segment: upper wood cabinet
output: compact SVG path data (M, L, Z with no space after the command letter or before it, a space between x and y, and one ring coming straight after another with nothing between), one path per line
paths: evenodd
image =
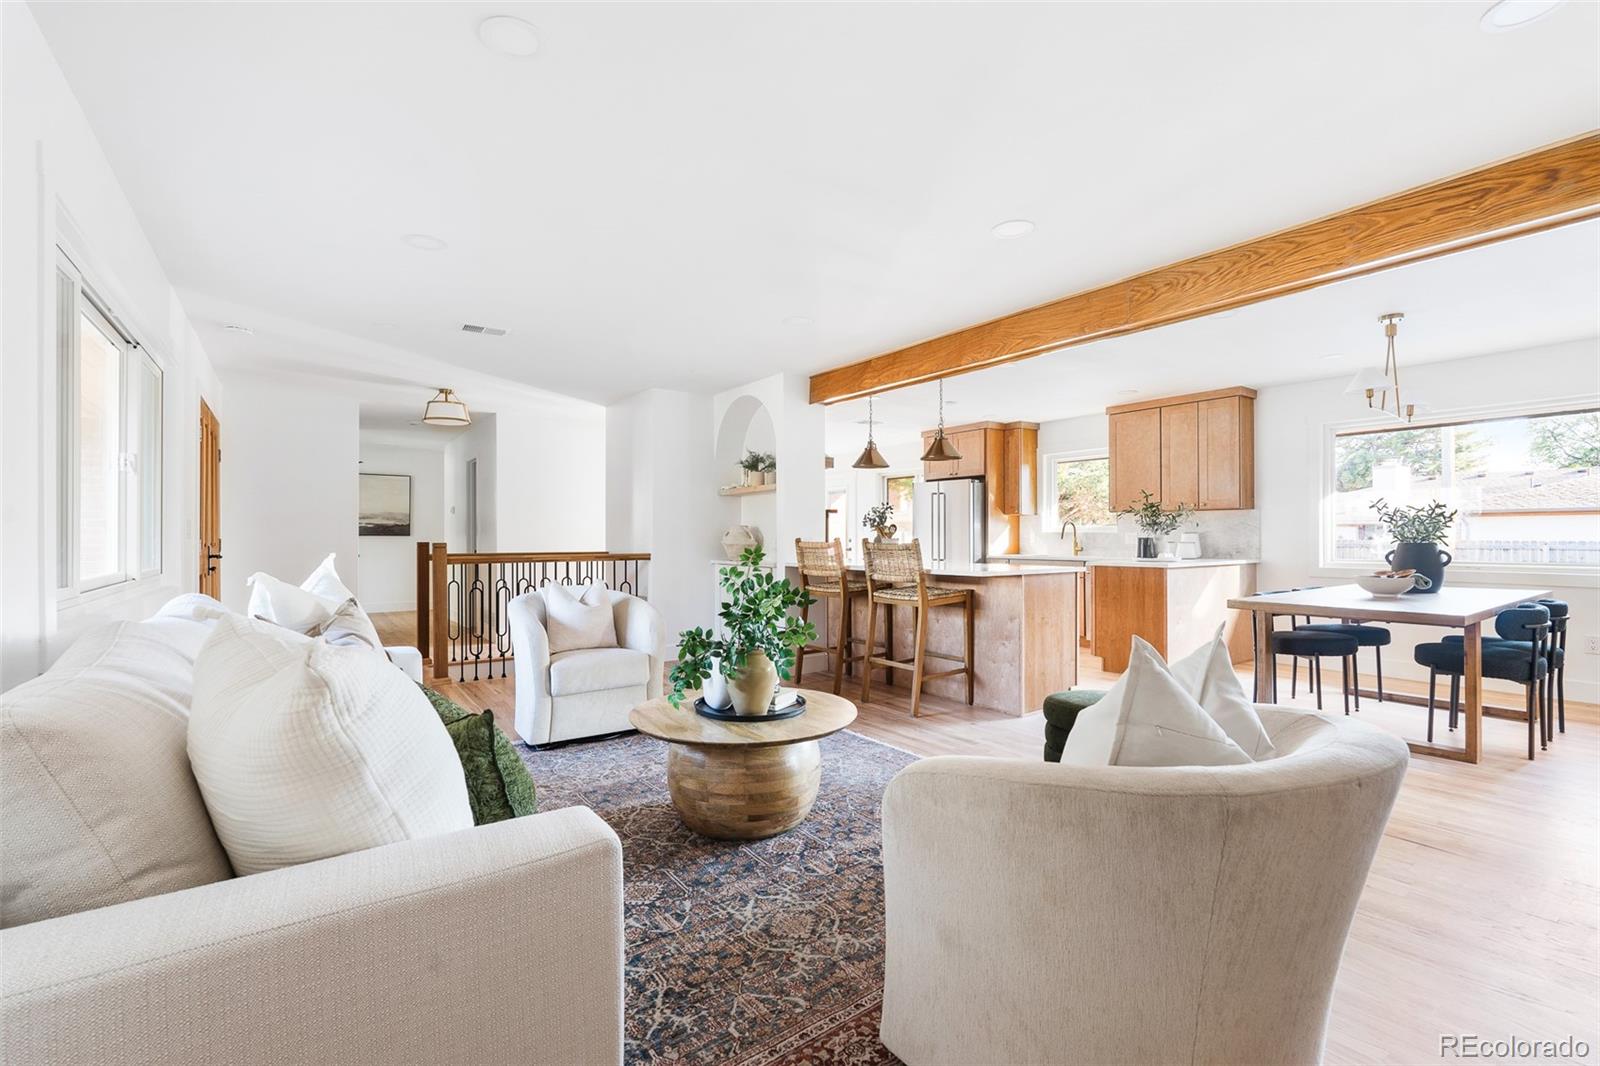
M1159 408L1109 413L1109 477L1110 507L1112 511L1120 511L1139 502L1143 491L1148 491L1159 500L1161 493L1161 413Z
M987 477L991 451L989 444L986 423L973 426L945 427L946 438L961 456L958 460L924 463L924 478L931 481L959 478ZM935 435L935 430L923 431L922 438L924 451L930 445ZM999 462L998 447L994 453L994 461Z
M1037 449L1038 429L1035 423L1012 423L1004 426L1001 477L1001 512L1009 516L1033 515L1037 509Z
M1254 508L1253 389L1238 387L1108 408L1110 467L1110 505L1114 512L1139 502L1145 489L1168 509L1184 504L1201 511Z

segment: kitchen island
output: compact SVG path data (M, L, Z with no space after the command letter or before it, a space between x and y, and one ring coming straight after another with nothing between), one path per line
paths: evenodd
M975 705L1019 716L1041 709L1044 697L1077 684L1077 587L1085 568L1077 564L984 563L965 565L940 565L928 569L929 579L941 586L974 590ZM936 608L929 613L928 649L959 656L963 652L962 611ZM890 636L895 653L904 658L914 645L914 610L897 607ZM926 681L924 692L965 702L965 681L959 677ZM865 595L854 597L853 633L860 638L866 634ZM911 669L893 670L892 685L910 690ZM821 633L825 632L821 611L813 607L812 618ZM859 681L859 672L846 680L846 695ZM852 578L864 575L859 565L848 568ZM873 679L875 686L882 683L881 674Z

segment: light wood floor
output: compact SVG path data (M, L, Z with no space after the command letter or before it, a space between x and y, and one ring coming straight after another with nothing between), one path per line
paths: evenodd
M1484 721L1485 759L1478 766L1414 756L1355 918L1334 999L1327 1052L1330 1064L1440 1062L1439 1039L1444 1033L1554 1040L1570 1035L1589 1042L1591 1063L1600 1051L1600 708L1568 701L1567 732L1533 763L1525 759L1526 726L1490 718ZM956 754L1039 759L1042 751L1042 715L1015 717L925 696L923 717L911 720L906 693L874 685L874 702L860 705L854 731L919 755ZM507 724L514 704L511 680L440 684L440 690L470 708L490 707ZM1362 718L1408 736L1420 736L1426 717L1423 708L1363 701ZM377 616L386 643L409 643L410 616ZM1085 654L1080 667L1083 687L1107 687L1115 679ZM1329 679L1328 710L1340 713L1336 677ZM806 679L817 687L827 687L819 671ZM1294 705L1313 707L1303 688ZM1283 702L1290 703L1286 679L1279 688ZM1417 691L1419 686L1392 682L1397 690Z

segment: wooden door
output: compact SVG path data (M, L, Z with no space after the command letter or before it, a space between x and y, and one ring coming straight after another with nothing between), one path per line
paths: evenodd
M1199 469L1198 404L1193 402L1161 407L1161 483L1160 495L1163 506L1171 510L1180 505L1196 507L1200 501L1198 474Z
M220 564L222 549L220 530L220 433L217 418L203 399L200 406L199 496L199 573L198 588L201 593L220 599Z
M1199 464L1198 469L1198 507L1209 510L1253 508L1253 401L1245 397L1225 397L1199 402L1198 409Z
M1109 415L1109 480L1110 508L1117 512L1141 501L1141 491L1148 490L1158 501L1161 496L1161 409L1151 408Z

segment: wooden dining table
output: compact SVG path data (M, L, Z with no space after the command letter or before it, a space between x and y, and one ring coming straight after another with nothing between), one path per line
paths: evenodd
M1256 654L1255 673L1255 700L1264 704L1273 701L1270 643L1275 615L1307 616L1341 621L1382 622L1461 629L1465 647L1465 670L1462 684L1465 721L1464 747L1459 748L1412 740L1407 741L1412 752L1474 763L1481 762L1483 715L1489 715L1526 720L1523 708L1486 707L1483 700L1481 624L1509 607L1550 596L1550 590L1449 585L1431 593L1410 593L1394 598L1376 598L1354 583L1248 596L1228 600L1227 607L1252 612ZM1389 692L1384 701L1426 705L1425 697ZM1376 698L1378 693L1361 689L1360 695Z

